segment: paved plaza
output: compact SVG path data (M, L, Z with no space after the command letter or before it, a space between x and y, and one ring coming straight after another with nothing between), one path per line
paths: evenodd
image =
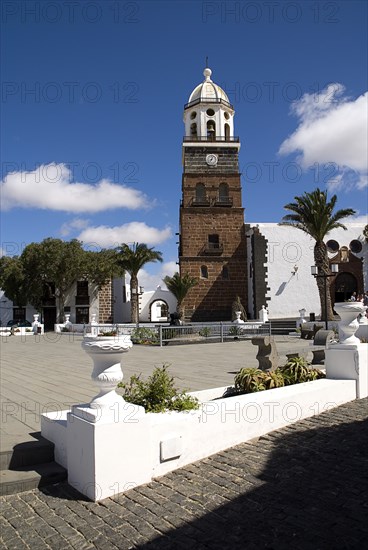
M92 367L92 360L81 348L82 337L77 335L47 333L41 336L16 336L1 338L1 405L2 409L1 436L1 450L5 449L31 438L30 433L40 431L40 415L44 412L68 409L74 404L89 402L97 391L91 379ZM136 345L127 353L123 357L122 363L125 382L134 374L150 375L156 366L168 364L179 388L193 391L223 386L232 385L235 372L244 367L254 367L259 364L256 358L257 348L248 340L221 343L197 344L157 347ZM305 341L298 338L286 336L277 336L276 340L282 361L286 360L285 352L291 349L305 348Z
M367 514L368 475L367 460L368 436L368 399L355 401L225 451L166 475L150 483L99 503L89 502L64 482L38 490L0 498L0 548L13 549L149 549L308 549L363 549L368 537ZM91 361L80 347L81 339L68 340L57 338L53 342L50 335L38 341L32 339L23 342L14 337L2 342L1 394L7 415L2 418L2 441L9 444L39 430L39 414L46 407L88 401L96 390L90 380ZM243 366L256 366L256 348L249 342L230 342L225 344L212 344L154 348L136 346L124 356L123 368L126 379L133 373L149 373L155 365L170 363L179 385L193 390L231 384L236 370ZM280 354L300 344L280 336L277 341Z

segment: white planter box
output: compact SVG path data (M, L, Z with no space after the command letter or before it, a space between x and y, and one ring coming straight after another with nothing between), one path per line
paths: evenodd
M34 336L33 328L31 327L17 327L13 332L14 336ZM0 335L5 336L10 336L12 333L11 329L8 327L0 327ZM41 329L41 334L45 333L44 332L44 325L40 325Z
M68 482L90 499L96 501L112 496L149 481L156 477L235 445L250 440L287 425L356 399L356 384L354 380L321 380L250 394L220 399L226 387L192 393L202 402L198 411L138 414L129 403L123 417L107 421L102 418L94 422L90 422L67 411L42 415L41 426L42 435L55 443L57 457L68 470Z

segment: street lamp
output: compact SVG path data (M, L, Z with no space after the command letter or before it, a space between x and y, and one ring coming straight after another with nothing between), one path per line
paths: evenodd
M324 282L324 309L325 325L325 329L328 330L328 323L327 300L327 278L334 276L338 273L338 264L331 264L330 269L331 267L331 273L325 273L320 270L317 266L311 266L311 273L316 279L321 278Z

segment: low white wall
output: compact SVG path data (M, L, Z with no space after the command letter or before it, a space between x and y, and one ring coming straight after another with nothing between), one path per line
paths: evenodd
M57 333L71 333L69 332L76 333L83 333L84 331L85 326L84 324L80 324L72 323L67 326L65 322L60 324L54 324L54 332ZM64 328L67 327L69 331L63 331L62 329ZM111 327L111 324L108 326Z
M30 336L28 335L34 336L34 332L33 327L15 327L13 332L14 336ZM11 327L0 327L0 334L4 336L7 336L12 334L12 332ZM39 324L41 331L41 332L37 334L44 334L44 326L43 324Z
M194 393L202 401L200 410L187 412L149 413L136 419L134 414L114 422L107 422L102 418L93 424L65 411L54 412L42 415L41 426L42 435L56 444L56 460L68 469L68 482L88 498L96 501L118 494L168 472L240 443L254 438L294 422L314 415L357 398L355 380L322 380L315 381L262 392L203 402L223 395L224 388Z

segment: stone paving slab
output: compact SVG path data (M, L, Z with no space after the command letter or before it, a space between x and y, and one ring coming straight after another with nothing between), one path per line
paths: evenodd
M65 483L16 495L0 498L0 547L10 550L21 549L120 549L163 550L167 549L220 550L228 549L307 550L360 550L366 547L368 535L368 458L368 398L352 402L269 434L252 443L244 443L164 476L144 486L133 488L126 493L98 503L89 502Z
M47 334L34 337L0 337L0 356L1 360L0 385L1 416L0 437L0 450L6 450L19 443L33 440L32 433L40 431L40 415L45 412L69 409L74 404L89 402L96 393L96 388L91 380L92 362L90 358L81 348L82 337L78 335ZM177 346L153 347L136 345L127 353L123 357L122 363L125 381L133 374L142 374L146 376L152 373L153 369L166 363L171 365L170 370L180 389L198 390L233 384L235 372L246 366L251 367L259 365L256 358L257 348L249 340L221 343L197 344ZM280 336L275 338L283 362L287 351L305 347L305 342L299 338Z

